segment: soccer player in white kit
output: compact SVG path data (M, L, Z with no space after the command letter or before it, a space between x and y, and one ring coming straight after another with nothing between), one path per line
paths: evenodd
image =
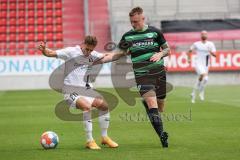
M104 57L104 55L94 50L97 44L97 40L95 36L86 36L83 43L79 46L71 47L64 48L56 51L49 49L46 47L45 43L41 43L38 48L45 56L50 57L54 57L59 58L65 60L65 73L68 72L64 79L64 85L62 91L64 95L64 100L68 103L70 107L73 107L77 109L81 109L83 112L83 122L85 129L87 140L86 147L90 149L101 149L97 144L93 138L92 133L92 126L91 111L92 107L98 108L99 116L99 123L101 130L102 141L101 142L102 144L107 145L111 148L115 148L118 147L118 144L109 138L107 134L107 130L109 126L109 122L110 116L107 103L101 95L97 94L91 94L95 92L91 89L88 83L84 78L87 73L91 70L91 66L93 62L98 60ZM73 88L83 88L88 87L83 92L83 94L76 93ZM90 97L88 94L86 93L90 93Z
M206 32L205 30L201 32L201 41L198 41L194 43L193 44L188 52L188 60L190 63L190 55L194 50L196 53L196 57L194 65L195 66L195 70L198 75L198 78L196 83L193 88L193 90L191 94L192 99L191 100L192 103L195 103L196 93L197 89L199 92L199 96L202 101L204 100L204 90L208 80L208 74L209 62L210 56L212 56L216 57L216 50L215 46L213 42L207 40L208 36L207 35L207 30Z

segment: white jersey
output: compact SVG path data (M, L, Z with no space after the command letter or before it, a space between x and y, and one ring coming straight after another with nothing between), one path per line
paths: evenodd
M91 71L91 67L88 65L90 65L95 61L103 57L103 54L100 53L96 51L92 51L90 55L88 57L84 56L84 55L80 47L78 45L74 47L69 47L62 49L56 51L57 55L57 59L58 58L65 60L65 72L64 85L76 86L85 87L86 85L86 74L87 74Z
M190 48L191 50L195 50L196 54L196 65L199 65L208 66L209 57L210 55L209 51L214 52L216 52L216 50L215 46L213 42L207 41L204 43L201 41L197 41L199 42L195 42Z
M209 64L210 52L208 51L215 52L216 52L216 50L215 46L213 42L207 41L204 43L201 41L197 41L199 42L195 42L190 48L191 50L195 50L196 54L195 64L195 69L196 71L199 75L208 73L208 68Z

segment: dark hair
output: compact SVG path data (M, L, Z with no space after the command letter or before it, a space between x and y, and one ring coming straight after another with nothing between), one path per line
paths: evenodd
M131 17L137 14L138 14L138 15L143 13L143 9L140 7L137 7L133 8L129 13L130 18Z
M84 44L96 46L97 44L97 40L96 36L87 35L84 40Z

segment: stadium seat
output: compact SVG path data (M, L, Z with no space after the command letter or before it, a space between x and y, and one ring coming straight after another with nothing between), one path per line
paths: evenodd
M36 47L34 42L29 42L28 44L28 48L31 49L35 49L35 47Z
M26 37L25 33L21 33L19 34L18 35L18 41L20 42L24 42L25 41L25 37Z
M57 17L61 17L62 15L62 10L61 9L57 9L55 13L55 14Z
M6 26L0 26L0 33L6 33L7 29Z
M7 10L7 3L5 2L3 3L1 3L1 10Z
M10 10L9 17L12 18L16 18L16 12L17 11L13 10L11 12Z
M25 47L25 43L23 42L19 42L18 45L19 50L20 49L24 49Z
M48 9L52 9L53 7L53 3L51 2L47 2L46 5L47 10Z
M0 42L6 42L7 37L6 34L0 34Z
M35 19L33 18L28 18L28 25L34 25L34 23Z
M26 13L28 13L28 17L34 17L35 13L35 11L34 10L30 10Z
M28 5L28 10L34 10L34 2L29 2Z
M16 10L16 2L10 2L9 7L10 10Z
M57 9L61 9L62 7L62 3L60 1L55 3L55 8Z
M47 41L47 47L52 49L53 47L54 49L54 45L53 41ZM48 40L48 37L47 38Z
M9 50L17 51L16 50L16 43L12 42L9 44Z
M29 33L28 36L28 41L35 41L35 37L33 33Z
M43 33L39 33L37 36L37 41L44 41L44 34Z
M10 18L9 23L9 25L16 25L16 18Z
M57 41L56 45L56 49L57 47L58 49L63 47L63 42L61 41Z
M11 33L9 36L9 41L11 42L15 42L16 40L16 34L15 33Z
M51 17L47 17L46 22L46 24L53 24L53 18Z
M44 3L42 2L38 2L37 5L37 9L44 9Z
M48 17L52 17L53 15L53 11L51 10L47 10L46 14L47 16Z
M9 32L12 33L16 33L16 26L10 26L9 28Z
M44 25L44 19L41 17L40 16L37 20L37 24L40 25Z
M62 17L58 17L54 20L56 20L56 24L62 24Z
M38 33L44 33L44 26L42 25L38 25L37 27Z
M35 49L29 49L28 52L29 55L35 55Z
M21 10L25 10L26 6L25 1L23 2L19 2L18 5L18 9Z
M28 33L34 33L35 32L35 28L34 25L28 25Z
M6 18L1 18L0 21L0 25L2 25L6 26L7 23Z
M16 55L16 49L14 50L10 50L7 52L7 56L8 55L12 56L10 55Z
M18 55L25 55L25 53L24 49L18 49L17 54Z
M18 13L18 17L25 17L26 15L25 14L25 10L19 10Z
M56 32L62 32L62 25L56 25Z
M44 11L42 10L38 10L37 12L37 16L40 17L44 17Z
M54 40L53 35L53 33L47 33L47 38L46 36L47 40L48 41L53 41Z
M47 25L46 30L48 32L53 32L53 25Z
M56 36L56 40L62 40L63 38L62 33L57 33Z
M6 18L7 16L7 11L2 10L0 13L0 18Z
M17 27L19 33L24 33L25 31L25 26L22 25Z
M24 18L19 18L18 21L18 25L24 25L25 27L26 19Z

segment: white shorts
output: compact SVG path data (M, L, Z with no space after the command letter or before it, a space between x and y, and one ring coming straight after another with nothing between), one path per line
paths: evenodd
M208 74L208 66L200 65L196 65L195 68L197 74L200 75L204 74Z
M70 94L64 94L64 99L70 107L75 108L76 108L76 103L79 98L84 98L92 107L92 104L95 99L96 98L103 97L100 94L95 91L91 89L87 89L89 90L85 91L89 93L85 95L79 95L78 93L74 92ZM92 95L90 96L85 96L87 95Z

